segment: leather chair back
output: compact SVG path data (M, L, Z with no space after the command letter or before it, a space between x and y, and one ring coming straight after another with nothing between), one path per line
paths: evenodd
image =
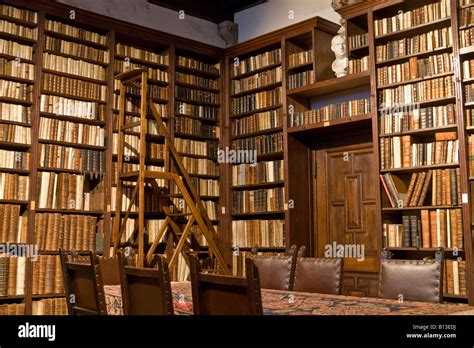
M255 265L258 269L261 288L280 290L291 291L293 287L295 263L296 259L296 252L289 256L271 256L257 255L252 257Z
M427 260L429 261L413 260L397 260L381 260L380 267L380 278L379 297L390 299L399 299L411 301L417 301L439 303L442 298L442 265L441 261Z
M340 294L341 288L341 279L342 259L330 258L297 258L295 271L295 275L293 291L328 294Z

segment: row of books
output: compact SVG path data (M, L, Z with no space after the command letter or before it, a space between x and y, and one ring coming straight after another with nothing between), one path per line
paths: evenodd
M444 54L434 55L424 58L411 57L408 62L398 64L384 67L379 67L377 70L377 79L379 87L412 80L419 78L429 77L434 75L453 72L453 57L452 53L442 53Z
M0 39L0 53L3 54L18 58L29 60L33 60L33 46L23 45L18 43L14 41L4 40L6 39Z
M371 112L370 98L363 98L334 104L331 104L318 109L314 109L289 115L289 126L292 127L303 125L313 124L323 122L345 118L349 118L354 116L367 114Z
M23 170L29 170L30 153L28 152L15 151L3 150L0 149L0 168L14 169Z
M17 143L22 144L31 144L31 127L24 127L19 125L7 124L0 124L0 141L5 142Z
M34 295L39 294L60 294L64 293L62 270L60 259L58 255L39 255L33 265L33 279L32 292Z
M96 191L91 185L88 176L62 173L39 172L37 176L37 191L36 195L38 208L69 210L73 210L94 211L103 209L101 198L103 199L103 192L101 195L98 186Z
M169 95L169 91L167 87L163 87L151 84L148 87L148 97L160 99L168 99ZM136 99L141 98L141 90L139 87L125 86L125 92L127 96ZM117 95L119 95L120 87L120 80L114 80L114 88Z
M246 213L267 212L278 211L282 211L284 207L284 188L275 188L271 189L248 190L242 191L233 191L233 214Z
M106 72L105 68L99 65L89 63L82 60L79 60L53 54L45 53L43 55L43 68L60 72L79 76L92 79L105 81L106 77Z
M106 36L104 35L81 28L70 25L57 21L47 19L45 23L45 28L46 30L55 32L70 36L81 39L104 45L106 44Z
M2 255L0 258L0 297L9 296L19 296L25 294L25 278L26 262L27 256L6 256Z
M469 135L468 138L468 161L469 175L470 177L474 177L474 135Z
M40 103L40 111L45 113L54 114L60 116L67 116L75 118L82 118L92 120L105 121L106 113L106 105L95 102L89 102L71 99L58 96L41 94Z
M414 172L411 176L408 186L403 178L387 173L380 176L381 180L390 203L392 207L412 207L428 205L426 201L429 196L428 193L431 189L431 205L435 206L446 205L456 206L461 204L461 200L459 168L430 170L425 172Z
M217 220L220 215L217 202L210 200L204 200L203 198L202 202L205 209L208 214L209 218L212 220ZM185 201L181 198L173 198L173 202L175 206L180 207L184 207L182 210L183 213L191 213L191 211L188 205L183 202Z
M231 80L231 93L232 95L250 91L254 89L277 83L282 81L283 71L281 65L273 69L262 71L248 77L236 80Z
M18 36L29 39L35 40L37 39L37 35L38 33L37 28L31 28L20 25L17 24L6 20L0 20L0 32L4 32L9 34Z
M455 104L447 104L449 105L435 106L431 106L423 108L415 108L406 111L394 112L387 114L380 115L379 123L380 125L380 134L383 135L401 132L404 132L421 129L443 127L451 125L456 125L456 119Z
M465 296L467 295L466 270L466 261L457 259L458 260L452 260L448 259L444 261L444 273L443 292L444 294Z
M160 131L157 123L156 120L152 119L146 119L146 134L151 135L162 135ZM123 124L129 124L134 122L138 122L140 121L140 117L130 116L126 116L125 119L125 123ZM116 134L118 132L118 128L119 118L117 114L114 114L113 119L114 125L113 130ZM127 133L140 133L140 125L138 125L127 129ZM152 141L149 139L147 139L147 141Z
M86 45L68 41L46 35L45 36L45 51L50 53L68 55L76 57L78 59L85 59L105 64L109 63L110 59L110 55L108 50L100 49Z
M95 240L97 225L97 218L93 216L66 214L36 214L35 221L35 243L38 249L44 251L56 250L60 249L81 251L88 250L94 250L95 246Z
M461 50L460 52L463 53L463 48L466 48L474 45L474 29L472 26L471 28L459 31L459 38Z
M176 107L175 111L177 115L184 115L184 116L188 115L197 117L210 120L217 120L218 110L216 107L209 106L195 105L179 101L175 102Z
M379 105L384 108L391 108L406 104L410 104L437 99L451 97L455 96L455 80L454 76L446 76L446 77L422 81L412 84L404 85L389 89L389 88L382 90L379 94Z
M51 298L47 299L36 300L32 301L32 315L68 315L68 310L66 300L65 298ZM0 315L25 315L25 303L18 303L16 304L4 304L0 305Z
M409 215L404 215L402 218L403 224L384 223L383 232L385 242L388 247L405 247L428 248L456 248L459 250L463 250L463 242L462 213L461 209L442 209L426 210L421 210L420 215L413 214Z
M466 119L466 127L470 127L474 126L474 110L472 109L465 109Z
M189 88L178 86L176 86L175 94L176 92L176 98L180 98L187 99L198 102L214 103L215 104L219 103L220 98L218 93Z
M27 233L27 222L28 220L26 214L22 214L22 209L20 205L0 204L0 243L26 243Z
M199 195L212 196L218 197L220 193L219 188L219 181L217 180L212 180L204 179L193 177L191 177L191 181L195 187L196 191ZM179 192L176 193L180 194Z
M14 303L12 304L1 304L0 307L0 315L6 315L10 316L17 315L25 315L25 303Z
M466 103L470 103L474 102L474 84L468 84L466 85L465 86L465 101Z
M276 152L283 151L283 132L273 134L263 135L247 138L237 139L232 142L232 148L235 150L245 150L252 151L256 150L258 155Z
M174 144L178 152L183 153L203 156L212 157L217 157L218 144L216 142L208 141L198 141L186 139L178 138L174 138Z
M235 186L249 185L256 184L269 183L283 180L284 176L284 168L282 159L275 161L271 161L259 162L254 166L249 166L248 164L244 164L236 165L232 166L232 185Z
M220 134L219 127L212 125L206 124L198 120L182 117L176 117L174 122L175 128L175 132L201 136L206 137L212 138L216 138Z
M0 4L0 13L1 15L19 19L33 23L37 23L38 19L38 15L37 12L32 11L15 7L4 4Z
M123 156L128 157L138 157L140 153L140 140L139 136L128 134L124 134L124 141ZM164 159L165 149L164 144L151 142L146 142L146 150L145 154L147 158L154 159ZM118 154L119 144L119 133L113 133L113 141L112 152L114 155ZM127 161L126 158L123 160Z
M459 12L458 21L459 19L459 26L462 27L470 26L470 25L474 24L474 10L472 7L468 7L468 8L461 9Z
M252 71L262 69L268 66L277 64L281 63L281 48L279 48L274 50L265 52L254 56L249 57L245 59L241 60L237 58L234 58L231 71L233 77L237 77L238 75L245 74L252 72Z
M39 166L45 168L51 168L80 171L86 173L104 173L105 167L105 152L93 150L81 149L51 144L40 144L39 149Z
M187 74L179 72L176 72L175 77L176 75L176 82L180 82L194 85L198 87L206 88L211 89L217 89L219 88L219 84L218 80L215 80L203 77Z
M188 172L191 174L209 175L218 176L219 174L219 168L218 164L214 161L208 159L202 158L182 157L182 161ZM184 153L183 156L187 156Z
M31 120L31 107L16 104L4 103L0 103L0 119L6 121L11 121L24 123L29 124Z
M232 135L238 135L255 132L263 130L275 128L282 127L283 123L283 113L281 107L280 109L257 113L250 116L239 119L232 120Z
M285 243L284 233L285 229L285 220L238 220L236 221L232 221L232 243L233 247L253 247L257 246L262 247L283 247Z
M124 56L129 58L138 59L142 61L146 61L163 65L169 65L169 57L167 52L159 54L150 50L147 50L127 45L119 42L120 43L116 43L116 54L119 55Z
M405 136L401 137L382 138L380 142L381 162L382 169L391 169L434 165L455 164L459 164L459 144L458 140L440 140L432 142L412 143L411 136Z
M349 50L352 50L361 47L368 46L368 35L367 33L363 33L361 34L348 36L348 42Z
M153 190L145 190L144 211L146 213L157 213L162 212L160 202L160 197L159 193ZM129 187L122 187L122 204L120 210L123 212L127 211L130 205L132 194L135 188ZM112 186L111 191L111 205L112 211L116 211L116 204L117 188ZM134 201L130 209L131 212L138 212L137 200Z
M121 60L117 57L114 62L115 66L115 72L120 73L131 70L138 69L143 69L147 71L149 79L156 80L164 82L169 82L169 75L167 71L165 71L147 66L148 65ZM154 82L148 81L152 83Z
M232 112L234 115L251 111L258 109L276 106L282 103L282 89L283 88L279 87L273 90L260 92L232 99Z
M382 62L391 59L419 53L428 52L433 50L452 46L452 27L435 30L415 36L387 42L386 44L378 45L376 47L376 62Z
M153 243L155 236L164 222L164 220L156 219L145 219L144 223L145 239L149 244ZM137 223L137 219L129 218L124 224L124 230L120 240L121 243L132 243L133 241L134 232L136 228Z
M25 79L30 80L34 80L34 74L35 66L29 63L19 62L16 60L10 60L6 58L0 58L0 75L4 75L9 77L13 77Z
M288 66L290 69L303 64L311 63L313 60L313 49L308 49L310 50L289 54L288 59Z
M84 144L104 147L105 129L100 127L81 123L70 122L62 120L40 117L39 136L40 139L45 139L55 141L67 142L77 144Z
M177 66L179 66L189 68L214 74L219 74L220 72L220 65L219 63L215 64L209 64L196 59L179 55L177 57Z
M24 201L28 200L29 180L27 176L17 175L19 174L0 173L0 200L17 200Z
M439 1L432 3L426 5L406 12L400 11L395 15L391 17L374 20L375 37L380 36L428 23L451 16L451 0L439 0Z
M92 99L105 102L107 95L107 89L105 85L93 83L48 73L43 73L43 88L46 94L51 93L55 93L66 94L73 97Z
M353 74L362 72L370 70L369 69L370 56L366 56L359 59L349 59L349 61L348 70L349 74Z
M311 84L315 82L315 75L313 70L307 70L309 71L304 71L299 73L293 74L288 75L288 88L291 89L305 86Z
M0 97L12 98L31 102L33 99L33 85L27 84L11 81L4 80L0 79Z
M473 78L474 78L474 59L469 59L471 60L466 60L462 62L462 72L463 80L469 80Z

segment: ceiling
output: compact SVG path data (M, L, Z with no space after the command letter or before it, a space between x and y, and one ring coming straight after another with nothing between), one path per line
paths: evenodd
M257 5L266 2L266 0L227 0L223 1L209 0L148 0L149 3L171 9L177 11L184 10L186 14L213 22L218 23L227 20L234 21L234 13Z

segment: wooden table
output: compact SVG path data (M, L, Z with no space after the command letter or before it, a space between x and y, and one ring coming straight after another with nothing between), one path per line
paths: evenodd
M262 299L263 311L265 315L467 315L474 315L474 307L463 304L436 304L420 302L400 302L393 300L363 297L358 297L282 291L266 289L262 289ZM176 314L189 315L193 313L191 286L189 282L172 282L174 309ZM123 315L120 286L106 286L105 291L108 313L112 315Z

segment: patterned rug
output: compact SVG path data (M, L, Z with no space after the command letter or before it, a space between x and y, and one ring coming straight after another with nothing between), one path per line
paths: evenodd
M463 304L436 304L420 302L399 302L395 300L391 300L363 297L332 295L262 289L262 295L263 311L265 315L457 315L474 314L474 308ZM172 282L173 301L175 313L189 315L193 313L191 286L189 282ZM120 286L107 286L105 289L107 306L109 315L123 315Z

